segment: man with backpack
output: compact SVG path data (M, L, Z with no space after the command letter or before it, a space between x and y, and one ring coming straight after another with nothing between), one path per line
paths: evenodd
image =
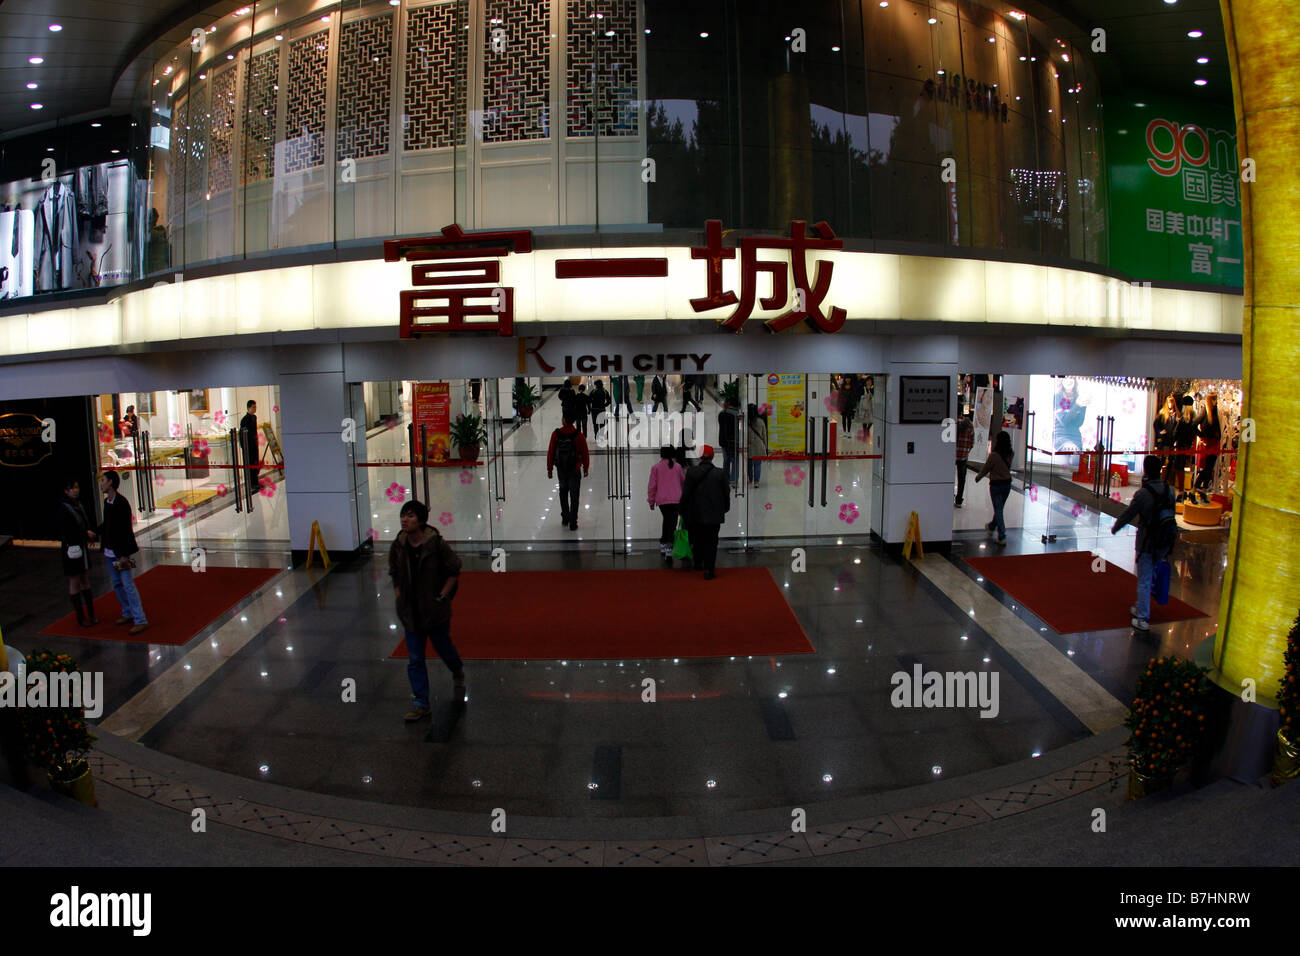
M1157 567L1170 553L1177 541L1179 531L1176 518L1175 496L1171 488L1161 478L1163 463L1158 456L1146 456L1144 460L1142 485L1127 508L1116 520L1112 528L1112 535L1129 522L1137 521L1136 551L1137 602L1131 609L1133 627L1140 631L1149 631L1150 600Z
M566 415L564 425L552 433L547 455L547 474L549 479L558 471L559 490L562 516L562 524L573 530L577 530L577 516L580 481L579 468L583 477L589 476L589 455L587 442L582 434L574 427L572 416Z

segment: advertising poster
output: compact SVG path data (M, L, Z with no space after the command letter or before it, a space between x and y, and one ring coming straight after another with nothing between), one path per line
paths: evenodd
M994 389L990 387L978 387L976 391L974 410L975 439L972 447L971 460L985 461L989 447L994 395Z
M771 373L766 378L767 392L767 403L773 407L769 421L768 445L770 453L787 452L800 453L804 452L806 429L805 384L805 374L783 374Z
M413 390L412 413L418 442L424 425L425 447L422 455L417 455L417 462L423 463L425 454L432 463L445 462L449 457L449 417L450 397L449 384L444 382L431 383L416 383Z
M1002 428L1007 429L1022 429L1024 425L1025 401L1023 397L1015 397L1007 399L1007 405L1003 417Z
M1109 170L1109 232L1110 266L1138 280L1169 281L1238 287L1243 283L1241 180L1233 111L1175 98L1144 95L1106 104L1106 151Z

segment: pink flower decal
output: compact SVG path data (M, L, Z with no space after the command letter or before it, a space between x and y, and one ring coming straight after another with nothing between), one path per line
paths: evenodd
M201 458L205 458L209 455L210 449L208 442L202 438L196 438L193 443L192 452L195 457Z
M187 511L187 505L182 501L178 501L172 504L172 513L174 517L183 518Z
M371 528L367 531L366 536L369 540L374 541L378 540L379 534L375 528Z
M1068 398L1063 398L1060 403L1060 409L1064 411L1070 410L1072 406L1072 400Z
M805 473L800 466L796 465L785 468L785 482L789 485L800 486L805 477Z
M1035 503L1038 499L1038 490L1037 486L1029 486L1028 490L1028 494L1031 501Z
M219 426L225 425L227 421L227 416L224 410L218 410L214 415L214 422Z
M217 493L218 497L224 498L229 492L228 487L222 483L217 486Z
M836 485L833 491L837 494L841 494L843 490L842 485Z
M1114 500L1118 502L1122 500L1121 496L1119 492L1113 492L1110 497Z
M179 437L182 433L182 429L180 423L172 423L169 427L169 433L172 438Z
M388 499L393 503L402 503L405 499L405 491L404 487L394 481L386 490Z
M460 482L463 484L471 484L473 477L472 473L467 468L460 473Z
M165 478L161 474L155 477L154 482L155 486L159 488L163 487L165 483Z
M272 410L273 412L278 414L280 410L280 408L277 403L277 405L272 405Z
M453 523L453 515L449 512L442 512L439 517L439 521L444 527Z
M1073 517L1077 517L1084 512L1084 507L1080 504L1076 503L1071 509L1071 513Z
M275 482L269 478L264 477L259 480L259 494L269 499L274 497L276 486Z
M859 512L854 503L849 503L841 506L839 517L843 521L851 525L859 516Z
M772 510L772 503L767 501L764 505L764 509L768 511Z

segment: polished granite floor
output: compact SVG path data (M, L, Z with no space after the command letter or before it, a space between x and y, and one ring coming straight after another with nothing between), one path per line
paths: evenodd
M55 553L10 548L0 553L0 622L8 642L25 650L46 646L75 654L83 668L105 671L108 716L171 668L179 668L223 627L244 630L237 649L141 735L141 743L167 754L240 776L333 795L446 810L487 813L499 806L519 814L570 818L702 816L860 796L955 777L1021 760L1089 736L1089 729L938 586L869 545L810 547L806 573L790 573L788 549L722 553L717 586L725 589L728 565L769 566L817 651L813 655L673 661L497 661L468 663L470 700L462 714L450 706L450 679L440 665L431 665L435 698L433 723L402 724L410 700L404 662L387 659L399 636L383 562L364 556L315 581L314 572L287 571L262 591L285 595L282 608L251 599L183 649L45 637L35 632L67 611ZM1213 630L1213 618L1165 626L1146 638L1124 630L1060 636L1019 607L1014 613L1125 706L1139 668L1157 652L1187 655ZM1001 712L989 720L968 709L896 709L890 705L891 675L918 663L926 670L998 671ZM1012 531L1008 552L1093 549L1131 571L1132 537L1110 537L1107 517L1068 514L1053 545L1042 545L1037 530ZM1185 543L1174 586L1182 598L1215 615L1226 544ZM513 555L511 569L657 567L658 555L644 552L619 559L587 550ZM990 552L984 535L959 533L951 560L974 580L959 558ZM697 627L689 608L664 608L664 627ZM220 560L270 567L275 555L232 554ZM658 703L641 703L640 680L648 675L658 680ZM457 606L453 632L474 627L473 607ZM356 679L357 703L342 702L343 679ZM466 568L486 570L486 559L465 550ZM180 563L183 555L157 551L150 559ZM581 593L575 595L575 626L582 626ZM96 594L107 590L106 576L96 569ZM985 583L992 600L1015 603ZM528 627L529 608L519 608L519 627ZM508 574L502 578L502 600L509 600Z

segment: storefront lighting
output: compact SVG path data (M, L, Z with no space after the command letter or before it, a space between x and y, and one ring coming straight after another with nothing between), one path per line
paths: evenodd
M1064 53L1066 54L1062 54L1062 60L1067 63L1070 62L1070 57L1068 53Z
M1143 108L1147 105L1143 102L1136 102L1135 101L1134 106L1139 108Z
M235 15L236 17L245 15L251 12L252 8L246 6L235 11Z
M233 60L234 58L234 54L230 53L229 52L226 56L227 61L228 60Z
M615 31L611 29L611 30L606 31L605 36L608 37L612 37L615 35Z

